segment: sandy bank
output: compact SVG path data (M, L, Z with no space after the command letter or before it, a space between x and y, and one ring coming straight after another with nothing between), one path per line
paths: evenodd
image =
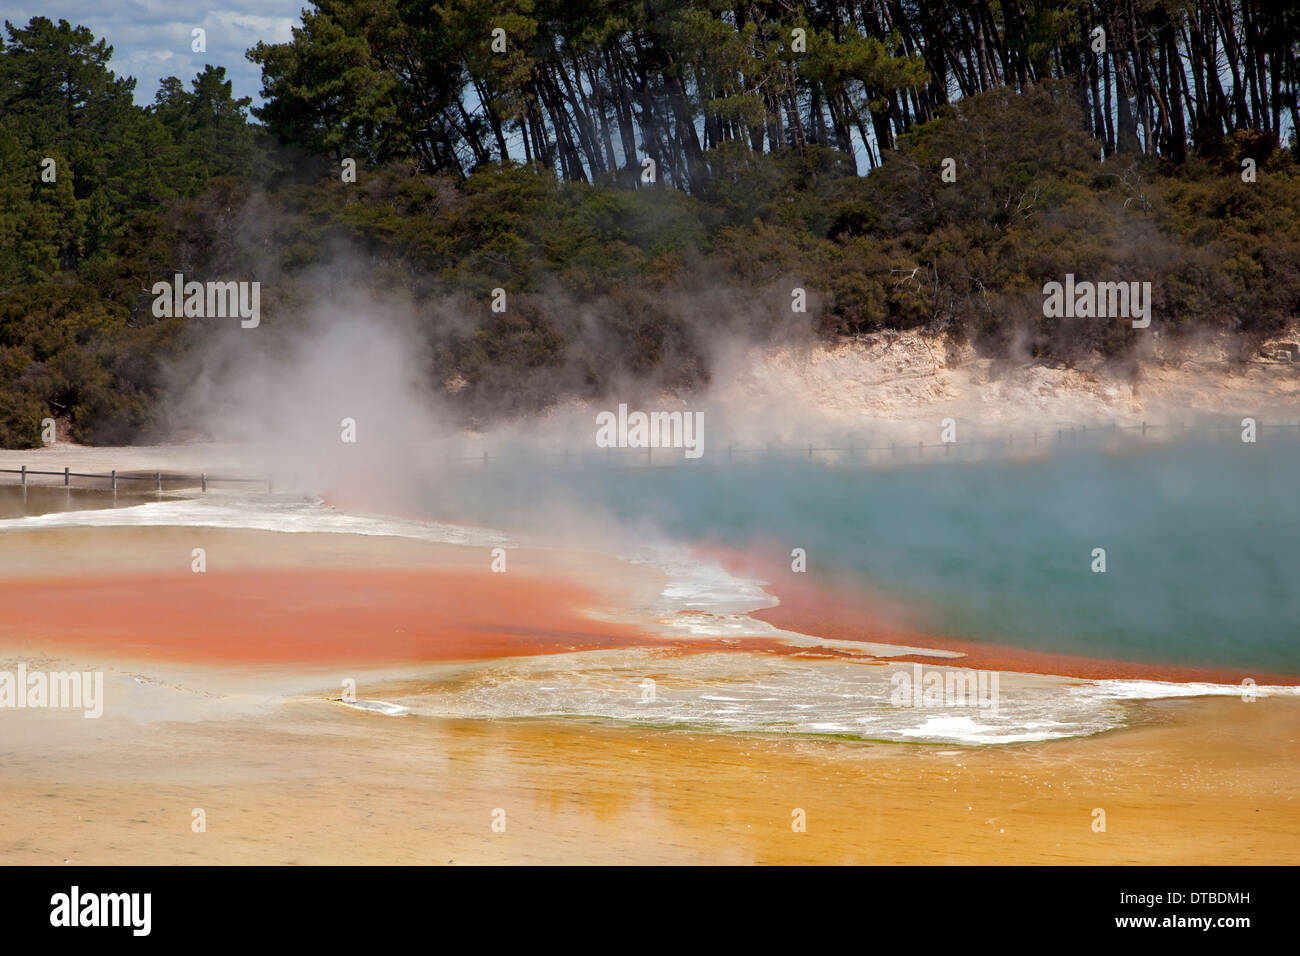
M736 426L739 442L804 442L845 429L869 429L879 440L909 443L937 441L941 420L951 417L958 425L957 440L1004 440L1011 436L1025 446L1035 431L1045 438L1064 428L1152 425L1148 438L1161 437L1155 427L1255 417L1264 422L1295 424L1300 420L1300 365L1258 357L1245 364L1227 361L1225 342L1166 347L1155 338L1139 365L1118 367L1092 360L1070 368L1025 361L994 361L936 336L913 331L880 333L832 344L739 351L725 358L716 375L710 403Z

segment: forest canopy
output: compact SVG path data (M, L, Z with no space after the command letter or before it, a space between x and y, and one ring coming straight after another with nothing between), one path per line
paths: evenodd
M710 344L725 333L759 341L794 331L833 337L921 327L965 339L983 352L1057 363L1130 354L1137 338L1129 324L1044 316L1042 284L1069 274L1152 283L1153 313L1171 336L1204 329L1235 333L1247 351L1300 311L1300 184L1295 171L1300 4L1261 2L1031 2L619 3L319 0L284 44L259 43L246 54L263 69L262 105L236 97L222 67L163 81L149 106L135 105L135 81L112 72L112 47L87 28L37 17L0 39L0 446L38 445L42 419L57 417L77 440L100 443L146 440L160 424L168 374L204 343L203 322L154 314L151 287L180 273L198 280L261 281L267 326L284 323L334 281L406 297L429 347L428 385L471 421L543 407L565 396L597 397L628 379L685 391L710 379ZM807 313L791 312L791 289L806 290ZM495 288L507 291L505 313L487 307Z

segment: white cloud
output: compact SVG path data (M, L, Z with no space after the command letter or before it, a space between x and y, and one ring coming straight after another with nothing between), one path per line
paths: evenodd
M258 42L281 43L289 41L292 27L298 24L307 0L226 0L218 5L172 0L130 0L108 4L100 0L44 0L39 5L20 2L12 5L2 16L16 26L25 26L32 17L40 16L86 26L115 49L109 66L118 74L136 77L135 101L143 106L152 103L162 77L176 75L187 84L208 64L224 67L235 97L252 96L255 105L260 104L261 68L245 59L244 52ZM202 26L207 32L205 53L194 53L191 48L191 30Z

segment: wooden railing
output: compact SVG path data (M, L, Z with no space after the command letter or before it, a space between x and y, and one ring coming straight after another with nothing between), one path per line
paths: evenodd
M26 488L30 476L62 478L62 486L71 488L72 478L108 481L114 494L119 490L119 482L153 482L157 492L161 495L165 484L173 488L199 487L202 492L207 492L209 484L265 484L268 493L273 492L273 481L269 478L214 476L201 472L197 474L179 474L171 472L137 473L120 473L115 470L105 473L74 472L67 466L61 471L36 470L23 466L18 469L0 469L0 474L18 475L22 486Z

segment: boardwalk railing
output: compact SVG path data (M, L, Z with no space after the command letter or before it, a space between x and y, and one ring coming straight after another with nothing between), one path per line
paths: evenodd
M130 482L151 482L158 494L162 493L165 485L170 489L199 487L202 492L207 492L209 484L246 484L265 485L268 493L273 491L273 479L265 478L215 476L204 473L192 474L181 474L160 471L149 473L111 471L107 473L74 472L67 466L61 471L36 470L23 466L18 469L0 469L0 474L18 475L21 484L25 489L29 484L29 477L45 477L62 478L62 486L71 488L73 478L107 482L115 495L119 489L119 483L127 483L126 487L140 488L139 484L131 487ZM50 486L50 482L37 482L42 486Z

